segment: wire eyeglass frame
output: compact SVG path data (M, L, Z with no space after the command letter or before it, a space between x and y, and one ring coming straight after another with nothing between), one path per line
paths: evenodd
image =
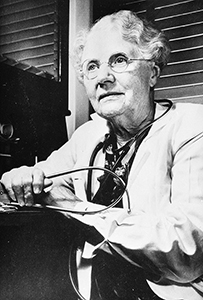
M92 59L90 60L88 59L83 62L81 66L81 70L82 74L86 76L86 78L90 80L95 79L98 75L99 70L101 65L105 63L109 66L112 71L116 73L121 73L125 72L128 67L132 62L137 61L152 61L151 59L139 58L128 58L128 56L124 53L116 53L112 55L111 55L108 61L109 62L101 62L96 59Z

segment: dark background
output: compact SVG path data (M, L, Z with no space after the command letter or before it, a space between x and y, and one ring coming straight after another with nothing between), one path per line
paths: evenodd
M32 211L22 212L15 213L0 213L0 241L1 245L0 250L0 300L78 300L72 287L69 276L69 251L72 241L77 234L77 230L67 218L60 213Z
M1 73L0 82L0 119L2 124L12 124L14 129L14 133L11 139L7 140L0 137L0 152L10 154L12 157L6 157L0 156L0 175L11 168L23 165L33 165L36 160L44 160L52 151L57 149L65 143L68 139L66 129L65 116L71 114L67 109L67 105L63 90L61 87L61 83L27 72L0 62Z

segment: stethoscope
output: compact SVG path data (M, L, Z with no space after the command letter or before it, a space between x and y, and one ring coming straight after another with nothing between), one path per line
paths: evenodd
M114 172L119 164L128 152L133 144L134 143L151 127L153 123L154 123L167 114L172 107L174 103L170 100L160 100L155 102L161 103L165 102L167 106L167 108L162 115L161 115L148 124L141 130L131 139L126 143L122 150L120 155L114 165L113 168L110 173L112 173L117 176L115 172ZM102 142L98 143L94 150L93 150L89 163L89 168L87 184L87 194L88 200L90 200L91 190L92 174L94 162L99 151L102 150L105 144L105 140ZM71 246L69 258L69 277L72 284L73 288L79 299L83 300L87 300L80 292L75 281L74 280L74 276L72 272L72 267L71 262L74 261L76 265L76 260L74 260L74 257L76 257L76 251L77 247L74 243L74 240ZM125 182L122 181L124 187L124 191L122 191L127 193L128 207L127 212L130 213L130 200L129 196ZM105 208L108 209L111 207L115 206L122 198L123 193L121 194L119 198L114 200L114 202L109 206ZM120 176L119 179L121 179Z
M123 146L120 154L112 169L110 170L106 168L102 167L94 166L94 163L99 151L102 150L105 144L105 140L98 143L94 149L90 158L88 167L79 168L70 170L67 170L60 172L47 175L46 178L51 179L79 172L88 171L87 180L87 187L86 192L88 201L93 202L94 198L94 195L92 200L91 197L92 174L93 170L99 170L107 173L106 180L110 175L117 179L118 184L122 187L121 191L118 197L113 200L112 203L107 206L103 207L103 205L100 209L90 210L87 209L83 210L79 210L53 206L49 205L45 205L37 204L32 206L37 208L50 209L73 214L90 215L103 212L117 205L122 198L125 192L127 196L127 211L129 212L131 211L130 207L130 203L129 194L127 190L127 185L122 178L115 173L116 168L126 155L132 146L139 138L145 132L156 122L169 112L173 105L172 101L168 99L163 100L157 100L154 102L159 103L166 106L166 110L158 117L149 123L143 128ZM6 191L1 184L0 191L0 197L6 198ZM9 204L12 206L19 207L19 206L15 201Z
M86 192L88 201L93 202L94 196L91 200L92 170L99 170L103 171L107 173L106 180L110 175L116 178L120 184L123 188L120 194L117 198L113 200L111 204L100 209L92 210L77 210L62 208L55 208L58 210L70 213L85 215L90 215L103 212L117 205L122 198L125 192L127 196L127 211L129 212L131 211L130 204L129 194L127 189L127 185L122 178L119 177L115 172L116 168L126 155L132 146L143 134L145 132L156 122L165 116L169 112L173 105L172 101L168 99L162 100L156 100L155 102L164 106L166 106L166 110L158 117L149 123L144 127L122 147L122 151L114 165L111 171L107 168L99 167L94 166L95 159L98 154L100 150L102 150L105 144L105 139L97 144L92 153L90 158L88 167L80 168L58 173L51 174L45 177L50 179L54 178L58 176L62 176L74 173L75 172L88 171L87 180L87 187ZM46 208L50 208L55 209L54 207L47 205Z
M89 166L87 167L79 168L62 172L55 173L47 175L46 178L51 179L61 176L69 175L77 172L88 171L87 180L87 196L88 200L93 201L90 199L91 195L92 174L93 170L98 170L102 171L107 172L107 179L110 175L112 176L117 179L117 180L122 187L121 193L119 195L111 204L100 209L92 210L77 210L58 207L47 205L45 206L37 204L33 206L36 207L74 214L86 215L90 215L103 212L115 206L122 198L125 192L127 196L127 212L130 213L130 200L127 188L127 184L115 173L115 170L119 164L128 152L133 144L134 143L156 122L169 112L173 105L173 101L167 99L165 100L159 100L155 102L161 103L167 107L163 114L158 117L148 124L142 129L132 138L126 143L122 149L121 153L114 165L112 170L107 169L102 167L98 167L94 166L95 159L99 151L102 150L105 144L105 140L97 144L93 151L89 161ZM75 246L73 241L70 251L69 256L69 276L73 287L76 293L81 300L86 300L83 296L79 291L74 280L74 276L72 272L71 262L73 258L73 254L76 258L76 252L77 246ZM0 184L0 196L6 198L6 192ZM18 204L12 202L10 205L11 209L13 206L16 208Z
M131 147L139 138L145 132L156 122L169 112L173 105L172 101L168 99L163 100L157 100L154 102L159 103L166 106L166 110L158 117L149 123L143 128L123 146L120 155L114 165L112 170L107 169L103 167L98 167L94 166L94 162L99 151L103 149L105 143L105 139L97 144L93 151L89 161L89 166L81 168L73 169L47 175L46 178L51 179L63 176L72 174L78 172L88 171L87 180L87 187L86 192L88 201L94 202L94 196L92 200L91 197L92 174L93 170L98 170L103 171L107 173L106 180L110 175L116 178L122 188L120 195L109 205L95 210L87 210L89 209L81 210L71 209L59 207L48 205L41 205L37 204L33 206L39 208L56 210L69 213L85 215L90 215L103 212L117 205L122 198L125 192L127 196L127 211L130 212L130 202L129 195L127 189L127 185L122 178L119 177L115 172L116 168L129 151ZM6 191L1 186L1 196L6 197ZM12 202L10 206L18 206L17 202Z
M157 100L154 102L161 103L167 105L167 108L162 115L161 115L149 123L144 127L122 147L121 153L119 157L111 170L114 174L117 167L123 159L127 154L131 147L153 124L169 112L173 104L172 100L167 99L165 100ZM89 165L89 167L93 167L94 163L94 162L99 151L103 148L105 144L105 140L96 145L95 149L94 149L90 158ZM91 199L91 190L92 174L92 169L89 169L87 183L87 197L88 201L94 201L92 200ZM129 202L128 200L128 211L130 211ZM116 200L115 206L119 201Z
M154 123L167 114L172 107L174 103L170 100L166 99L167 100L160 100L155 102L161 103L165 102L167 106L167 108L162 115L161 115L148 124L142 129L131 139L127 142L123 148L121 153L114 165L111 171L107 170L108 169L101 168L99 168L108 172L117 178L122 182L124 189L121 195L119 195L118 199L115 199L112 204L108 206L104 209L99 211L94 211L94 213L96 213L109 209L109 208L114 206L121 200L124 193L125 191L127 196L128 207L127 212L130 213L130 200L126 185L126 184L121 178L117 176L115 172L114 172L119 164L128 152L133 144L134 143L151 127L153 123ZM91 200L91 188L92 176L92 172L95 167L93 167L94 163L94 162L99 151L102 150L105 144L105 139L104 141L97 144L91 155L88 170L89 168L87 183L87 196L88 200ZM74 276L72 272L73 267L72 269L71 262L74 261L76 265L76 251L77 247L74 243L74 240L71 246L69 257L69 277L72 284L72 286L79 299L83 300L87 300L80 292L75 281L74 280Z

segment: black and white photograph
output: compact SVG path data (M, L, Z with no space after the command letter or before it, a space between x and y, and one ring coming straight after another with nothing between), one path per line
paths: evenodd
M203 300L203 1L199 0L0 0L0 237L0 300Z

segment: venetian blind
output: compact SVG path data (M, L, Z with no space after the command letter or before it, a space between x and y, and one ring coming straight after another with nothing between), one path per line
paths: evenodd
M15 60L19 68L26 69L37 72L41 71L49 74L56 79L58 79L58 25L57 4L57 0L1 0L0 5L0 54L5 58L9 58L10 61Z
M173 0L160 0L154 2L156 3L155 10L155 21L159 27L163 29L170 41L172 51L170 61L167 67L162 74L156 89L156 98L169 98L175 101L203 102L203 1L199 0L187 0L183 1Z

